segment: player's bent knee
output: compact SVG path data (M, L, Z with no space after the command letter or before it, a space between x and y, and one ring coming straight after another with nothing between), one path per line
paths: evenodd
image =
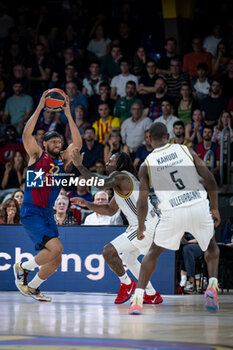
M114 255L118 253L117 252L114 246L110 243L105 246L104 247L102 251L102 254L105 260Z

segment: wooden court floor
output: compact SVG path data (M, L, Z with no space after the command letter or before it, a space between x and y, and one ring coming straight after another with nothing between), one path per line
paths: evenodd
M233 347L233 292L227 293L219 296L220 309L218 313L212 314L205 311L203 305L203 295L194 295L176 296L163 295L164 303L156 306L144 305L143 315L128 315L129 301L121 305L114 305L115 295L109 294L57 293L46 293L54 298L50 304L35 301L29 297L24 297L18 292L0 292L0 349L24 349L37 350L42 348L51 350L60 349L131 349L155 349L159 348L188 349L183 343L188 343L194 350L194 344L199 344L200 348L223 349L227 346ZM85 342L77 346L69 340L74 338L87 339L89 343ZM152 341L150 347L140 347L146 341ZM68 344L58 342L64 337ZM35 341L40 335L40 345ZM116 344L111 339L122 341ZM125 340L132 340L129 342L125 346ZM73 347L69 346L68 340L72 343ZM182 344L175 348L175 343ZM34 343L30 343L30 339L34 339ZM97 341L103 339L101 344ZM49 337L50 341L44 341ZM57 339L54 344L53 339Z

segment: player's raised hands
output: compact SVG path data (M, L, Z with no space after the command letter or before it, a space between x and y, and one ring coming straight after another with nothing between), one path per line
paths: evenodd
M82 164L84 155L84 153L80 154L80 150L79 149L75 147L75 148L72 149L71 155L71 159L73 163L76 167Z
M45 104L45 99L48 94L50 90L51 89L46 89L48 90L44 91L40 99L38 107L43 108L44 108Z

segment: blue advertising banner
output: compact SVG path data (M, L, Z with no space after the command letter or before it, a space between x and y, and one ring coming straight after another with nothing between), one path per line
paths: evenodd
M52 291L98 292L117 293L119 289L120 285L118 277L111 271L105 262L102 255L103 246L125 231L125 227L121 226L75 226L69 227L65 227L59 227L60 238L64 248L62 256L62 263L58 270L43 284L43 290ZM24 261L32 256L36 254L33 244L21 225L0 225L0 290L16 290L12 267L15 262ZM174 294L175 264L175 253L172 251L165 251L159 259L157 269L152 277L151 282L158 291L163 294ZM33 271L29 279L36 273Z

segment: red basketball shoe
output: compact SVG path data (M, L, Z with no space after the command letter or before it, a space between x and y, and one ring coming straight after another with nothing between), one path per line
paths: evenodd
M136 288L136 283L132 278L131 280L131 284L127 285L123 283L121 283L121 286L117 296L115 300L115 304L121 304L128 300L132 295L134 292Z
M160 293L157 292L153 295L149 295L145 293L143 299L143 303L146 304L159 304L163 302L163 298L161 297Z

